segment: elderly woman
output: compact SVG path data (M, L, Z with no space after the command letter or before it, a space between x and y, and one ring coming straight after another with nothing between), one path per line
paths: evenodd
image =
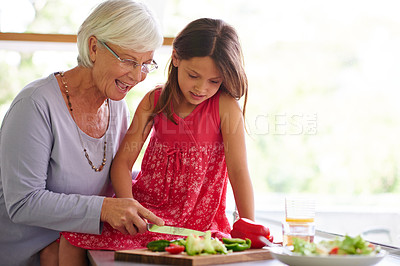
M82 24L78 33L78 66L68 71L55 73L27 85L14 100L4 119L0 133L0 261L2 265L39 265L41 249L51 250L61 231L68 231L101 234L102 222L107 222L113 227L124 233L134 234L145 230L144 219L160 225L164 222L133 199L112 198L109 176L110 166L119 144L127 129L129 116L126 103L121 101L134 86L145 79L147 74L157 68L157 63L153 60L154 50L161 46L163 38L153 14L142 4L126 0L105 1L97 7Z

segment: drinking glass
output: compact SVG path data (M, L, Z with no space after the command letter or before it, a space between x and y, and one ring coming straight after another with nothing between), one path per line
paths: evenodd
M309 242L313 242L315 233L315 225L314 221L315 215L315 199L308 197L286 197L285 200L285 220L282 224L283 236L283 246L293 246L293 238L300 238Z

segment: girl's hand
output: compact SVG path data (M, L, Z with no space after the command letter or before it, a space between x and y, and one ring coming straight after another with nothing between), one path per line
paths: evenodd
M139 202L131 198L105 198L103 202L101 213L101 221L109 223L112 227L124 234L134 235L138 233L143 233L147 231L147 221L148 221L157 225L164 225L164 221L160 218L147 209L142 206Z

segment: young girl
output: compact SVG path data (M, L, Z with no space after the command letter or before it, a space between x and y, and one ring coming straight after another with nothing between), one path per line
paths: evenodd
M234 28L219 19L197 19L187 25L174 40L167 84L148 93L142 100L137 109L131 125L112 164L111 179L117 198L133 198L150 211L163 219L166 225L189 228L201 231L212 230L213 236L219 238L229 236L230 226L225 213L228 178L232 187L239 216L254 220L254 209L253 192L247 164L245 143L244 114L247 97L247 80L243 66L243 59L238 37ZM158 239L174 239L182 237L150 232L140 232L146 222L143 218L125 235L105 224L101 236L75 233L64 233L60 243L70 248L69 244L86 249L132 249L145 247L148 242ZM142 162L141 171L132 184L132 168L146 139L152 129L152 134ZM238 100L245 95L243 113L239 106Z

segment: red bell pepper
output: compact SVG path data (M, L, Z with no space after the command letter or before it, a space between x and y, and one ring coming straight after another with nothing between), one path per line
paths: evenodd
M248 219L244 218L240 218L240 219L236 221L233 225L233 228L231 232L231 236L235 238L243 238L241 239L249 238L251 241L251 247L252 249L261 248L265 246L266 244L259 239L260 235L266 237L269 241L273 242L273 237L274 236L270 235L270 230L266 227L260 224L258 224Z

